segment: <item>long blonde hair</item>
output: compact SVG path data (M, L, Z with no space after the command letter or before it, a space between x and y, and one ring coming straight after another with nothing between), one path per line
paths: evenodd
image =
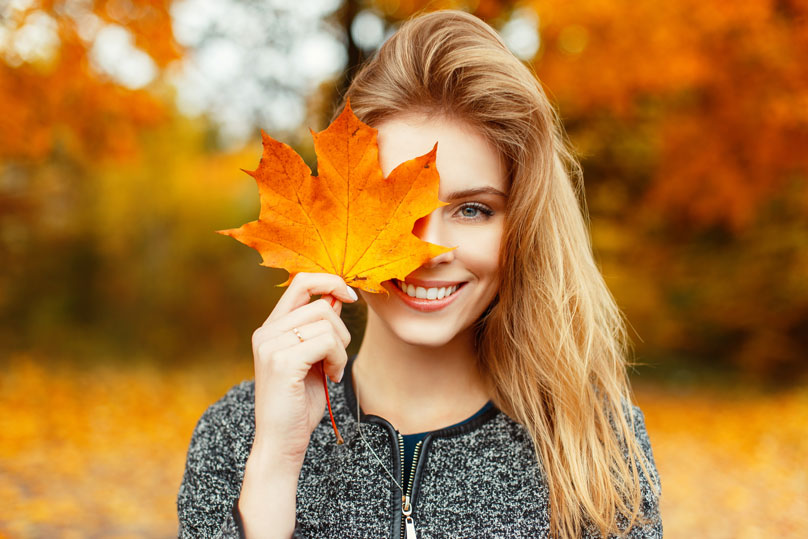
M495 31L476 17L460 11L446 10L416 16L405 22L354 77L335 114L343 108L347 97L356 116L371 126L402 113L421 112L459 118L477 129L495 146L508 164L510 185L501 252L501 284L499 294L475 326L480 365L494 385L494 403L528 430L549 486L552 536L576 537L593 525L604 535L623 533L637 522L648 523L641 513L642 495L635 458L648 478L650 467L635 435L626 365L629 345L623 318L594 261L587 225L588 216L583 198L581 168L569 146L557 115L534 73L512 54ZM629 524L622 530L616 525L618 512Z

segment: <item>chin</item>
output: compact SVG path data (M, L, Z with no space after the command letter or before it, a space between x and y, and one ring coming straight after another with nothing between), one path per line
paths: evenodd
M443 318L426 318L418 314L386 311L388 312L377 312L376 315L381 323L395 338L408 345L426 347L443 347L459 337L463 337L470 328L462 327L471 320L458 319L450 320Z
M457 336L456 332L437 331L433 323L431 328L426 324L397 324L393 323L390 329L397 338L408 345L426 347L440 347L445 345L450 342Z

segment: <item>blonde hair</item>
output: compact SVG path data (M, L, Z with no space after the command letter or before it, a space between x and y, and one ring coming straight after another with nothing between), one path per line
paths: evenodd
M371 126L402 113L441 114L464 121L484 134L507 162L510 185L501 250L501 285L498 295L475 326L480 365L493 384L495 404L527 429L549 486L552 536L577 537L587 526L595 525L603 535L624 533L637 522L648 523L641 513L642 491L634 458L638 459L646 476L651 477L646 457L635 436L627 371L628 340L623 318L594 261L587 227L588 217L582 195L582 171L567 142L559 119L535 75L509 51L495 30L477 18L461 11L445 10L416 16L402 24L355 76L336 111L341 111L348 97L355 115ZM629 520L624 531L616 527L618 513Z

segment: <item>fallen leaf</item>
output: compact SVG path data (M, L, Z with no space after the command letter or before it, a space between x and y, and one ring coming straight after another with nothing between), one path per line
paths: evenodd
M248 173L257 180L261 204L259 218L238 228L218 231L258 250L264 266L282 268L290 272L290 278L280 286L288 285L293 275L299 272L325 272L341 276L347 284L371 292L385 292L380 283L391 278L402 279L429 259L452 249L423 241L412 233L414 222L447 203L438 200L439 176L436 165L437 142L430 152L400 164L384 179L378 157L377 130L361 122L353 113L349 101L340 116L324 131L312 134L318 161L318 176L312 176L310 169L293 149L262 132L263 155L257 170Z

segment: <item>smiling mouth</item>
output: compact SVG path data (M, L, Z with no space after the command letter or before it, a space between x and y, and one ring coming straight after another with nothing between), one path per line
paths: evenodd
M397 279L392 279L393 284L408 296L413 298L429 300L438 300L443 299L456 293L459 288L466 284L465 282L446 287L435 287L429 288L418 286L401 281Z

